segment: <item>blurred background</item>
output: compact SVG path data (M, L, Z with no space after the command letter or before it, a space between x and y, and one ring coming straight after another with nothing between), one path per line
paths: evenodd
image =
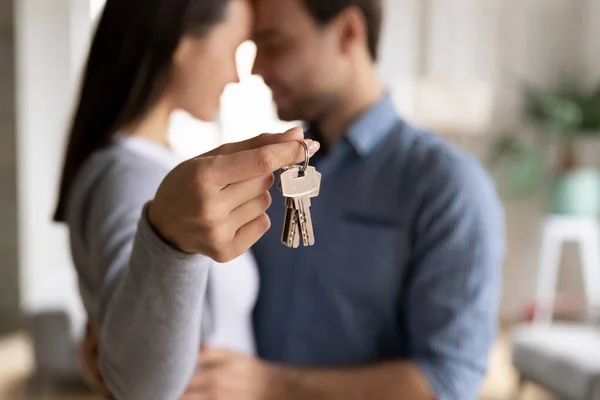
M600 297L600 172L600 0L387 0L386 24L381 51L380 72L404 118L433 130L475 153L494 176L506 208L509 250L503 270L504 286L500 337L490 359L490 372L482 390L481 399L600 398L600 324L595 313ZM84 319L64 228L51 222L68 123L82 65L95 19L103 6L103 0L0 0L0 399L92 399L78 382L74 348L83 331ZM237 51L241 82L226 89L218 122L210 124L196 121L183 114L173 117L172 132L175 149L188 157L200 154L222 143L240 140L264 132L280 132L290 125L277 120L268 91L260 79L250 74L255 48L247 42ZM528 380L519 392L519 375Z

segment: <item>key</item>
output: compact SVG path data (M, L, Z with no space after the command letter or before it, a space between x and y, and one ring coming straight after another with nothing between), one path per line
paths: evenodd
M283 170L280 175L280 186L283 196L293 198L307 196L310 198L319 196L321 179L321 175L313 166L308 166L305 171L301 175L299 166L294 167Z
M311 246L315 244L314 234L311 215L310 214L310 197L302 197L298 198L293 199L296 210L300 232L304 246Z
M286 198L286 213L284 219L284 225L281 239L282 243L289 247L295 248L299 247L300 236L300 232L298 224L297 213L295 207L291 198Z
M300 167L294 167L287 169L281 173L280 178L282 194L286 197L286 206L290 204L287 199L291 199L291 204L297 216L297 223L304 246L309 246L314 245L315 241L312 220L310 212L311 198L318 196L320 188L321 174L317 172L315 168L308 166L302 174ZM289 243L290 236L288 234L286 243ZM288 228L286 233L290 234L291 232ZM286 230L284 226L284 235Z
M295 206L291 197L285 197L285 204L286 210L284 218L284 223L282 232L281 241L285 246L295 248L299 247L300 231L299 231L297 214ZM288 169L299 168L296 164L282 168L282 173ZM281 191L281 180L280 178L278 185L279 190Z
M298 224L298 217L294 202L293 202L292 198L286 197L285 199L286 213L284 217L284 225L281 239L282 243L289 247L298 248L300 243L300 230ZM282 168L283 171L294 168L299 168L296 164ZM278 184L281 192L281 178Z

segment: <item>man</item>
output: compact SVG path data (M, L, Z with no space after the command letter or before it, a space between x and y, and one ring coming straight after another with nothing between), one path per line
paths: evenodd
M274 202L268 213L274 226L253 248L260 269L261 287L254 317L258 353L266 362L210 348L201 352L201 360L211 367L196 375L192 384L204 398L234 399L474 399L486 371L487 356L495 338L505 237L502 210L491 183L479 164L428 132L414 128L398 116L377 75L376 62L382 15L381 0L255 0L256 16L255 39L258 49L254 70L271 88L280 119L309 121L308 136L320 140L322 150L310 162L323 174L320 196L311 202L316 246L290 250L279 243L285 203L276 189L272 193Z

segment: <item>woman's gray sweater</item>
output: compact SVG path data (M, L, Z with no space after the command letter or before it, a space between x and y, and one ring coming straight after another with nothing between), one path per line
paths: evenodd
M80 170L71 190L68 207L68 222L73 260L78 273L81 296L93 327L100 327L99 359L101 371L111 393L119 400L166 400L177 399L185 389L195 369L201 336L201 320L209 271L212 260L204 256L184 254L175 250L158 237L146 218L146 204L153 198L160 183L168 172L166 168L123 147L113 146L94 154Z

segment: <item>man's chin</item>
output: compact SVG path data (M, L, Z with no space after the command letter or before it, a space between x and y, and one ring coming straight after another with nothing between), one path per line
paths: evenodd
M277 108L277 113L278 117L281 121L290 122L296 121L305 119L295 110Z

